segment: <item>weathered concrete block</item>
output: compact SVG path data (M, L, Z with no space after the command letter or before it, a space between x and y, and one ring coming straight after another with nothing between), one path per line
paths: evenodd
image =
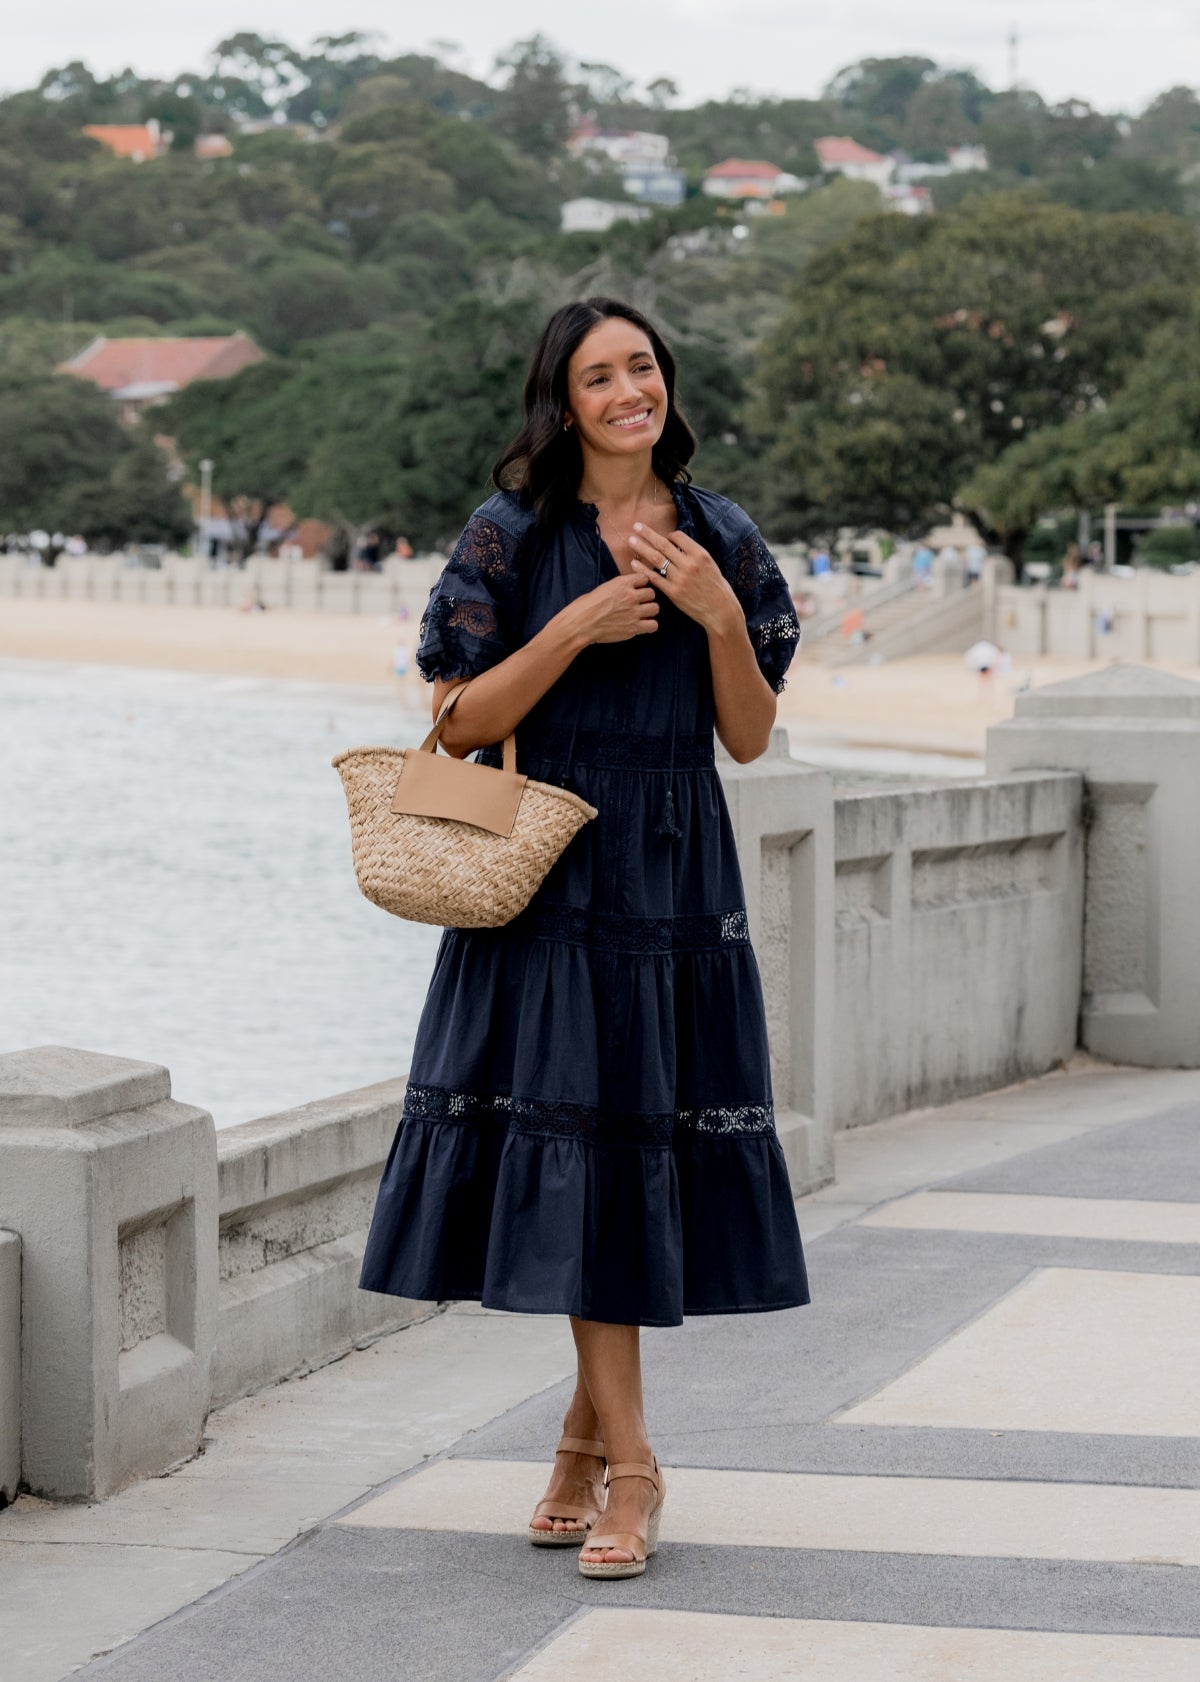
M836 919L835 1115L838 1127L852 1126L913 1108L940 1103L1048 1070L1075 1047L1079 992L1083 872L1081 818L1082 781L1078 776L1046 775L915 789L871 791L840 796L836 802L834 900Z
M797 1196L829 1182L833 1175L833 1119L830 1047L832 1024L833 915L829 884L832 879L832 786L828 774L791 759L786 731L777 726L767 755L741 766L719 750L718 763L732 821L746 897L749 926L762 977L771 1055L777 1127Z
M993 775L1031 767L1071 769L1083 774L1087 789L1086 891L1083 946L1082 1044L1101 1057L1137 1065L1200 1067L1200 896L1195 892L1197 831L1200 824L1200 685L1147 668L1121 665L1018 695L1015 717L988 732L988 770Z
M205 1112L171 1101L169 1073L159 1066L56 1046L0 1055L0 1224L20 1233L22 1241L21 1343L22 1479L33 1491L52 1496L98 1498L196 1451L210 1403L216 1323L216 1157L213 1119Z
M0 1230L0 1499L10 1501L15 1498L20 1475L20 1331L21 1243L18 1233Z
M429 1305L358 1289L358 1276L379 1180L401 1114L406 1081L398 1078L219 1132L217 1136L220 1193L220 1274L215 1401L218 1405L347 1351L363 1338L406 1325L429 1312Z

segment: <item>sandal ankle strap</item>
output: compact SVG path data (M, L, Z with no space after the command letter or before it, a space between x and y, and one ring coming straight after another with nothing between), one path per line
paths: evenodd
M562 1451L578 1453L604 1459L605 1453L603 1442L596 1440L583 1439L565 1435L560 1440L557 1446L556 1453Z
M661 1481L661 1474L656 1458L652 1465L640 1463L619 1463L607 1467L606 1480L609 1484L616 1479L628 1477L640 1477L653 1483L657 1489Z

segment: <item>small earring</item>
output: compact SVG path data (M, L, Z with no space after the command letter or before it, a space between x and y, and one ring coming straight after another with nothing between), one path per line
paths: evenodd
M571 422L569 419L564 419L562 431L566 432L570 430Z

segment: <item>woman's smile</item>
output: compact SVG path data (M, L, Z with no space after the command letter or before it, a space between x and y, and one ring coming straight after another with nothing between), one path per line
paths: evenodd
M628 430L640 427L648 423L652 415L652 408L644 407L626 415L620 415L612 418L607 424L610 426Z

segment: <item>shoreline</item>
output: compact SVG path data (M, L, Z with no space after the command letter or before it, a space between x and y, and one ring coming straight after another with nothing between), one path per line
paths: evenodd
M406 712L428 715L430 690L411 666L419 620L281 609L250 613L225 608L13 598L0 598L0 659L30 663L110 667L313 684L358 692L365 699L394 698ZM1011 716L1017 692L1101 669L1116 662L1046 657L1015 659L1009 675L985 681L965 669L961 654L941 654L831 669L800 656L789 670L787 688L779 695L778 722L788 728L793 753L802 759L810 749L816 763L841 749L857 754L898 752L963 761L963 774L972 774L984 752L987 727ZM393 654L399 644L409 648L410 671L403 679L393 673ZM1200 670L1177 663L1147 662L1162 670L1197 680Z

